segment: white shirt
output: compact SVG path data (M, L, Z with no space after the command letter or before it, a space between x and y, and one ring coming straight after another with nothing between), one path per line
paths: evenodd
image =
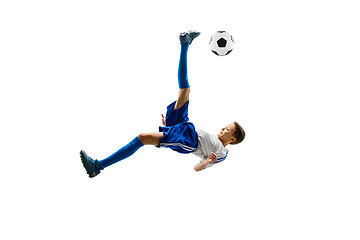
M205 162L208 158L209 157L211 152L214 152L217 156L217 161L213 163L208 164L207 167L210 167L218 163L223 161L226 158L229 151L225 148L217 136L215 135L210 134L200 129L196 129L196 130L198 134L198 146L193 153L195 155L201 158L200 163Z

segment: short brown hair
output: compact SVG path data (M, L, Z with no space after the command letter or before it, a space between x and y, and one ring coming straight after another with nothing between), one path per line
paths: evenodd
M230 144L234 145L239 143L243 141L245 137L245 132L243 128L235 121L234 123L235 127L235 130L233 135L236 139L237 140L231 143Z

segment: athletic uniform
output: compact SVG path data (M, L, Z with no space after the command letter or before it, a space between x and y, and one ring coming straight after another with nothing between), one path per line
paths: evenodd
M205 162L213 151L217 156L217 161L213 163L208 164L207 167L210 167L222 161L227 157L228 151L223 145L217 136L208 133L200 129L196 129L193 123L189 122L188 113L189 100L185 105L178 109L174 110L176 101L168 105L165 121L167 127L159 127L159 131L164 133L164 137L160 141L160 147L166 147L171 149L180 153L192 153L201 158L200 162Z

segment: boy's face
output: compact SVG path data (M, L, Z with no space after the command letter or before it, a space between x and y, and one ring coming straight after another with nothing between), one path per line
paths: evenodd
M217 134L218 138L222 139L223 140L228 141L234 139L234 141L236 140L233 135L235 130L235 125L236 124L233 123L229 124L221 129L221 131Z

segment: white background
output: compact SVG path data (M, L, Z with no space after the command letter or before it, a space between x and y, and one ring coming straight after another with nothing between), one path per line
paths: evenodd
M190 1L34 1L0 1L0 28L1 172L0 176L1 192L1 235L8 239L265 239L360 239L360 203L359 104L360 59L359 8L354 1L208 1L204 2ZM247 134L244 142L237 146L230 146L227 161L197 174L192 167L199 161L195 156L178 154L168 149L144 147L132 157L106 169L94 179L88 179L78 153L82 148L95 159L105 158L133 139L138 133L157 131L166 106L177 97L177 71L180 48L178 34L189 29L199 30L203 34L190 45L188 60L191 94L190 117L196 126L216 134L221 127L235 120L243 126ZM208 48L208 39L216 30L226 30L234 36L235 50L226 57L215 56Z

